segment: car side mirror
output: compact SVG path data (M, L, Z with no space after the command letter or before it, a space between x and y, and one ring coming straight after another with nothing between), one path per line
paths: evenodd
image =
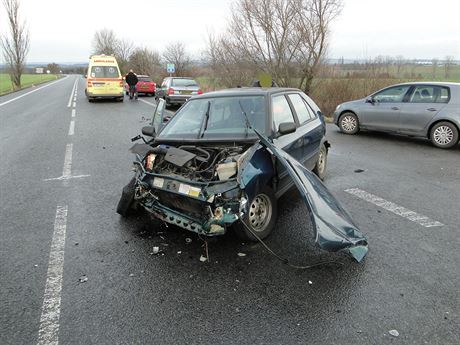
M155 137L155 130L154 126L144 126L142 129L142 134L147 136L154 137Z
M375 101L372 97L368 97L367 99L366 97L366 103L374 104L375 102Z
M296 126L294 122L284 122L279 125L278 132L282 135L288 134L292 133L296 131Z

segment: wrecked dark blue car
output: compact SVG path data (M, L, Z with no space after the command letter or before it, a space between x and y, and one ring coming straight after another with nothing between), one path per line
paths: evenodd
M321 248L330 251L347 250L358 262L367 254L367 241L354 224L349 215L321 182L325 175L329 144L325 139L326 126L320 110L312 100L299 90L284 88L240 88L209 93L190 99L165 125L164 100L159 100L151 125L143 128L141 133L153 139L142 144L136 144L130 150L136 155L135 166L135 176L125 188L116 211L125 217L132 209L140 206L160 220L206 236L223 235L230 227L242 237L251 240L267 237L275 226L277 215L277 199L294 186L298 188L309 210L309 216L313 225L316 242Z

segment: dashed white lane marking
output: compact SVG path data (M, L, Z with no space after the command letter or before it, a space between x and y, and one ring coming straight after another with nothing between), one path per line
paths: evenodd
M73 96L76 91L77 83L78 79L75 79L75 81L73 85L73 86L69 99L67 106L68 107L72 106L71 105Z
M156 103L153 103L140 98L138 100L144 103L148 104L152 106L156 106Z
M74 135L75 123L75 122L73 119L70 123L68 134L70 136Z
M67 178L71 176L72 158L73 145L74 144L70 143L66 145L66 149L63 168L62 177Z
M76 106L76 102L74 100L72 107L75 108Z
M62 283L63 279L64 256L66 229L68 206L58 206L56 212L53 237L52 239L48 266L47 277L42 308L37 345L58 345L59 325Z
M67 78L67 76L63 78L62 78L50 83L23 94L19 96L9 100L2 103L0 103L0 107L12 102L26 96L42 89L50 86L63 80Z
M367 192L358 188L351 188L344 191L382 208L402 217L419 224L425 227L435 227L442 226L445 225L437 221L433 220L428 217L407 209L392 202L388 201L373 194Z
M76 114L76 109L72 109L71 117L74 118L75 118Z

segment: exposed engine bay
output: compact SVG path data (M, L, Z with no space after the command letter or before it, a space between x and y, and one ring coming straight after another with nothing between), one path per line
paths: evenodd
M184 145L176 147L165 145L160 145L151 149L145 157L145 166L147 171L152 173L171 176L181 177L194 182L224 181L236 177L238 168L239 159L246 148L242 146L206 146Z

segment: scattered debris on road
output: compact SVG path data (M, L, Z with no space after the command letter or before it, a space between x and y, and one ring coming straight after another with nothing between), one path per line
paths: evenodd
M389 333L391 335L395 337L398 337L399 336L399 332L397 330L393 329L394 330L390 330Z
M153 248L152 254L155 255L159 253L159 247L155 246Z
M356 173L361 173L365 171L366 170L361 169L357 169L353 171Z
M189 244L192 242L192 239L187 237L186 239L185 237L185 241L188 245Z
M309 280L308 283L310 285L314 284L312 282L312 281Z
M84 283L88 281L88 277L86 275L82 275L79 279L79 281L78 279L79 283Z
M248 254L240 252L239 252L237 255L240 257L244 257Z
M199 260L202 262L205 262L209 260L205 257L205 256L201 255Z

